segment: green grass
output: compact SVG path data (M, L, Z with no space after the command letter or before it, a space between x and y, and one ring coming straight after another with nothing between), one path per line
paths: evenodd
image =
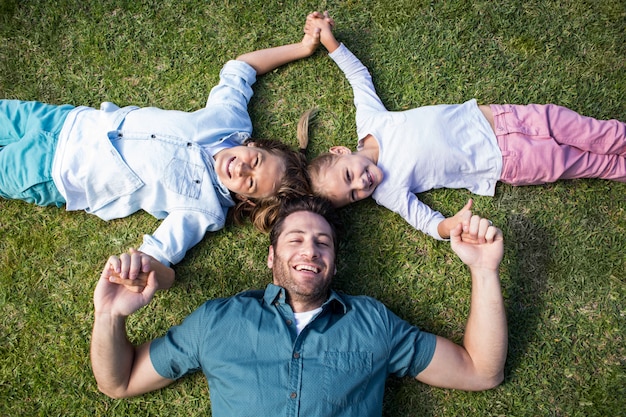
M613 0L449 1L406 0L313 2L243 0L227 1L70 1L0 0L0 97L98 106L101 101L186 110L202 107L224 61L254 49L298 40L306 12L329 7L337 22L337 34L371 70L382 100L390 109L399 110L421 105L459 102L474 97L481 103L558 103L594 117L626 119L626 6ZM390 379L385 402L385 416L626 416L626 184L593 180L577 180L544 186L515 188L499 184L495 198L475 197L475 210L503 228L507 246L501 274L510 328L510 344L505 383L492 391L475 393L436 389L408 380ZM199 373L160 391L129 400L111 400L97 391L88 360L94 286L106 258L140 242L142 234L154 230L159 222L145 213L106 223L87 214L0 199L0 416L44 416L207 415L211 411L205 379ZM445 242L437 242L413 230L398 217L368 200L341 211L349 232L342 245L336 287L354 294L368 294L381 300L402 317L430 331L461 341L471 291L466 270ZM158 294L152 304L129 319L130 338L136 343L159 336L205 300L263 286L271 279L265 265L267 238L248 227L230 227L208 236L176 267L178 282L170 291ZM301 112L314 105L321 109L312 126L311 156L337 143L353 147L355 131L351 89L323 49L312 57L261 77L251 109L256 136L278 138L295 145L296 121ZM456 212L471 194L462 190L436 190L420 197L447 215Z

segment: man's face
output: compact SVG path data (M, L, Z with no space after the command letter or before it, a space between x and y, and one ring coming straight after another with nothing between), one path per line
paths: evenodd
M291 306L296 311L308 311L298 307L301 306L311 309L318 307L326 300L331 282L335 272L335 251L331 226L322 216L306 211L301 211L290 214L284 221L282 233L278 237L275 246L270 246L267 264L273 271L273 278L274 284L283 287L287 292Z
M222 183L231 191L246 197L259 198L265 198L275 194L285 171L284 163L281 158L252 143L224 149L215 155L215 170Z

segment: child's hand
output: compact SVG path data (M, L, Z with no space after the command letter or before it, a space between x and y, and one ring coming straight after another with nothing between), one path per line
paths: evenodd
M317 11L310 13L307 17L305 25L305 32L319 30L317 31L323 32L327 35L332 35L332 31L335 24L334 20L330 17L328 12L321 13Z
M334 29L335 25L335 22L333 18L331 18L328 11L324 11L321 17L330 25L331 30ZM319 13L318 11L317 13Z
M147 284L150 273L141 273L134 279L124 279L117 275L109 275L109 282L120 285L124 286L130 291L139 293L142 292Z
M133 292L142 292L147 285L150 274L154 272L155 278L155 286L159 289L166 289L170 287L174 280L174 270L162 264L152 257L131 247L128 253L121 254L119 257L115 256L111 256L107 262L104 273L110 282L116 284L125 286L129 290Z
M339 45L332 32L335 24L334 20L330 16L327 11L321 13L316 11L309 14L307 17L304 29L305 33L311 36L318 34L320 41L327 49L330 52L334 51Z
M154 272L147 275L147 279L143 286L135 286L117 285L116 280L115 264L119 261L119 258L113 256L107 261L94 292L94 304L96 313L105 314L115 316L120 315L126 317L149 303L158 288L157 285Z
M141 292L146 285L148 276L152 269L150 263L153 258L131 247L128 253L121 254L119 257L115 256L110 257L105 268L105 272L110 282L124 286L131 291L136 292Z
M452 217L447 218L440 222L438 226L438 232L442 239L446 239L450 238L450 234L451 230L455 229L458 224L463 224L463 233L466 233L472 214L471 208L473 203L473 199L469 199L465 206L458 212Z
M303 30L305 34L301 42L301 43L304 48L309 49L311 54L316 50L320 43L320 36L321 30L316 30L315 28L311 29L310 27L307 28L306 22ZM308 22L308 17L307 20Z

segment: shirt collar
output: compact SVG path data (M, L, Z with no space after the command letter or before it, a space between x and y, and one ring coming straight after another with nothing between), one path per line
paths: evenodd
M214 164L215 164L213 157L208 154L204 148L201 148L201 153L202 151L204 161L209 166L208 172L220 203L224 207L231 207L235 205L233 198L230 191L223 185L216 172Z
M276 303L285 303L286 297L286 291L283 287L277 286L270 282L265 289L264 297L264 301L269 305ZM329 298L323 303L322 308L332 308L333 311L345 314L348 308L345 302L338 293L333 290L332 289Z
M213 157L219 152L227 148L231 148L240 145L232 137L237 135L237 132L228 136L213 144L206 146L208 153Z

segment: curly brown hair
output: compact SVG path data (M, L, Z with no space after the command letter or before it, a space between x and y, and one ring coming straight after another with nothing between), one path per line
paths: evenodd
M258 230L267 233L272 227L276 219L282 201L286 199L311 194L307 168L307 161L302 149L298 151L293 150L287 145L279 141L263 139L250 140L257 146L278 157L283 161L285 169L277 191L274 195L264 198L256 198L235 196L235 206L231 213L235 224L243 224L248 218Z

